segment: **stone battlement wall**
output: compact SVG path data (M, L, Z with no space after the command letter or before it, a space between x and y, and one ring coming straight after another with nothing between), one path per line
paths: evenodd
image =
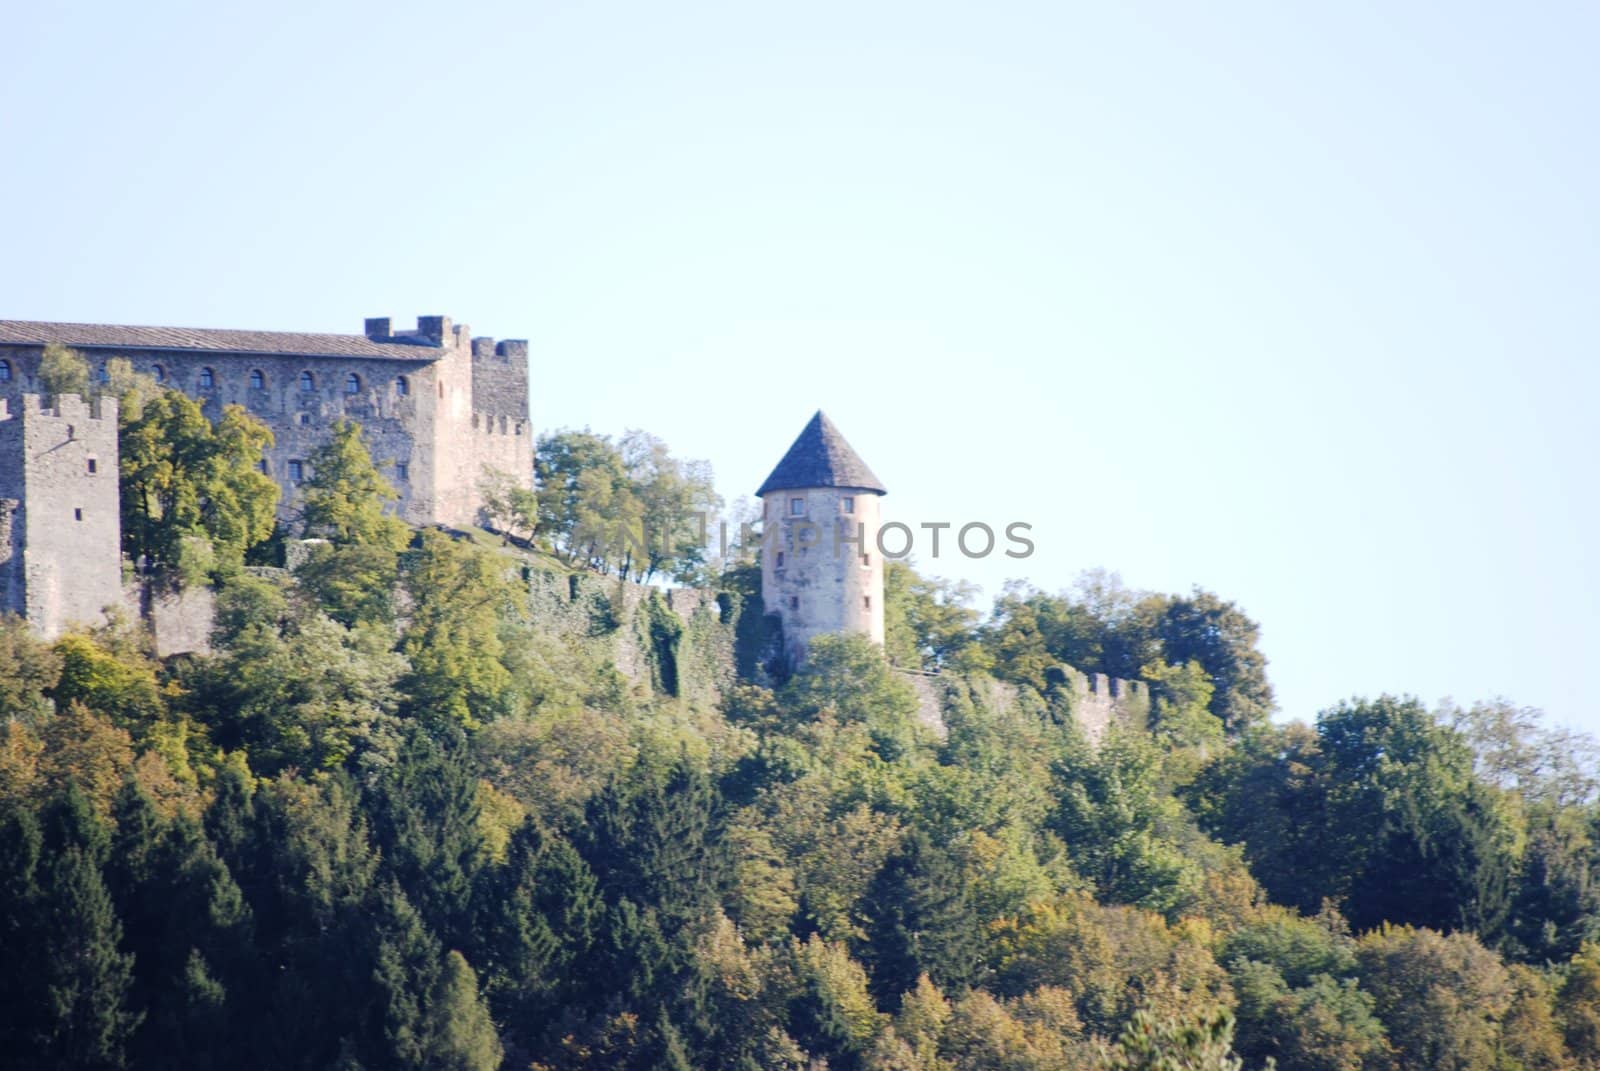
M366 320L364 336L389 348L387 354L362 356L99 345L81 350L98 378L112 359L125 359L138 371L201 401L213 420L227 404L239 404L272 430L276 442L266 453L267 471L280 485L280 514L292 517L298 484L294 474L310 475L309 456L325 441L332 423L344 417L363 424L373 456L400 493L399 514L412 523L466 527L482 521L480 486L485 465L532 484L533 435L528 413L527 342L472 339L469 328L441 316L422 316L414 330L395 331L389 318ZM0 396L13 398L36 389L42 345L0 344Z

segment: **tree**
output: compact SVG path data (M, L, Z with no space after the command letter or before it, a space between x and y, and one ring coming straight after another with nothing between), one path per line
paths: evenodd
M374 465L360 424L343 417L332 424L328 440L311 453L311 475L302 486L300 497L300 518L306 537L327 539L336 545L376 545L398 552L410 539L405 525L387 510L400 496Z
M885 562L884 585L885 647L893 663L904 668L931 670L960 666L965 669L985 669L990 659L977 657L977 613L969 604L977 589L970 583L923 577L904 561Z
M42 988L47 1019L39 1025L41 1066L84 1069L123 1066L130 1037L141 1019L129 1004L134 958L120 949L123 929L102 876L102 866L107 850L106 832L85 799L69 786L47 811L43 854L39 858L37 937L42 954L36 984Z
M264 449L274 442L270 430L238 405L225 406L215 426L204 414L201 403L173 390L159 390L139 405L123 410L119 438L124 552L156 574L176 574L191 582L200 579L200 571L232 572L242 565L247 551L272 536L279 492L276 482L258 470Z
M934 845L924 832L911 833L902 848L885 861L863 903L867 935L859 953L871 971L873 992L881 1005L893 1005L925 975L940 989L961 992L978 979L982 958L981 930L964 873L948 852Z
M411 709L434 725L458 724L473 729L482 721L507 713L512 678L504 663L505 646L501 637L503 617L516 599L504 561L471 546L457 544L442 532L430 530L421 533L419 549L408 565L405 578L412 605L409 622L399 647L413 667L406 684Z
M23 618L4 613L0 618L0 722L20 721L35 724L50 711L46 694L58 681L61 669L61 656L57 650L41 640Z
M536 451L537 503L540 534L570 563L584 561L596 568L610 569L616 544L631 536L642 544L642 510L633 498L620 452L608 437L585 431L564 430L541 437Z
M705 560L706 532L710 517L721 507L709 462L674 459L664 441L633 428L624 435L618 447L633 499L637 500L643 542L640 554L627 547L624 552L623 572L631 572L640 582L648 583L657 572L665 572L680 581L697 579Z
M66 394L88 395L90 390L90 370L88 361L82 354L58 343L51 343L45 347L42 354L37 377L39 386L44 395L53 398Z
M1176 1019L1158 1017L1146 1011L1137 1012L1121 1036L1108 1064L1109 1071L1240 1071L1243 1062L1232 1051L1233 1017L1226 1009L1206 1014Z
M1493 1066L1500 1043L1500 1022L1511 1005L1514 994L1509 974L1497 957L1468 932L1443 935L1428 929L1384 926L1365 935L1356 946L1362 987L1373 995L1378 1016L1382 1020L1401 1066L1463 1071Z
M439 1071L493 1071L500 1066L503 1050L486 1007L479 995L476 976L462 954L453 950L446 954L443 970L428 1006L426 1028L430 1041L425 1067Z
M525 538L531 539L538 524L538 500L536 492L518 484L513 475L502 470L486 466L479 486L489 524L500 529L504 542L516 537L520 531L526 533Z
M892 759L912 748L915 737L914 719L919 703L910 685L890 667L880 647L861 635L818 635L808 644L806 661L787 682L780 695L781 705L791 717L809 720L824 709L833 711L843 723L866 725L882 757Z
M1140 608L1140 614L1150 616L1150 633L1159 641L1162 660L1178 666L1197 661L1210 676L1214 690L1209 710L1235 735L1249 726L1266 720L1274 708L1273 691L1266 677L1266 658L1258 649L1260 627L1235 605L1197 587L1190 596L1157 598Z
M310 609L281 622L263 622L247 627L208 672L201 700L213 707L211 716L219 740L229 747L246 747L257 769L273 773L290 766L310 770L335 770L346 766L382 768L393 762L401 741L400 684L408 663L389 648L391 640L373 630L349 628Z
M333 423L330 438L311 455L312 475L302 487L299 516L305 536L328 541L313 547L306 561L297 568L296 577L330 616L342 624L385 623L392 618L392 596L398 576L398 555L411 539L408 527L387 509L399 496L374 465L359 424L343 418Z

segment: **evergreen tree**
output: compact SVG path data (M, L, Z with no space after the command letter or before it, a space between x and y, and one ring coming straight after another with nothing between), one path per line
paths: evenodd
M970 886L956 861L919 829L909 835L903 847L884 863L863 902L867 939L860 952L872 976L872 989L881 1005L895 1007L903 994L916 988L920 976L926 974L939 989L960 992L977 980L982 957L981 928L971 900Z

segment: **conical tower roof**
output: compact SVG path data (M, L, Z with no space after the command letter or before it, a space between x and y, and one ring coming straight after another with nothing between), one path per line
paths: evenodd
M822 487L850 488L886 495L886 489L826 415L820 409L808 423L758 491L758 497L777 490Z

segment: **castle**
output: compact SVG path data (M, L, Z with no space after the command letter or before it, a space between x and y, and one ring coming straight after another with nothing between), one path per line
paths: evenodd
M818 410L756 493L763 501L764 550L762 556L763 599L767 613L777 615L783 622L785 653L791 664L802 659L810 639L820 634L847 632L862 633L881 645L884 639L883 564L877 545L880 522L880 499L888 491L825 414Z
M0 321L0 611L21 615L47 637L98 619L106 607L123 603L116 399L42 396L38 375L44 347L56 343L84 353L102 382L113 358L198 399L213 420L227 403L239 403L271 429L276 440L261 464L281 486L280 513L292 517L297 485L310 476L310 459L335 420L348 417L362 424L373 454L399 492L398 514L412 524L466 528L486 521L480 481L488 468L532 488L534 446L529 420L527 343L476 338L446 317L420 317L414 330L396 331L388 319L367 319L362 336ZM815 636L854 632L884 642L884 560L878 542L884 486L823 411L816 412L758 490L765 517L761 560L764 612L780 621L785 662L798 666ZM1095 737L1115 719L1142 721L1149 702L1141 684L1088 676L1061 666L1053 686L1069 690L1075 715ZM931 725L938 721L938 688L912 673ZM205 623L169 651L190 650L204 643ZM684 606L714 603L713 592L682 592Z
M411 524L465 528L484 521L481 484L486 469L500 470L524 487L532 488L533 438L528 409L527 342L472 337L469 328L443 316L423 316L412 330L396 330L388 318L368 319L361 335L0 321L0 609L24 615L48 636L74 621L94 620L102 608L121 599L115 403L63 397L44 407L37 372L46 345L60 344L87 356L93 376L104 381L109 360L126 358L134 369L202 401L206 414L216 420L225 404L238 403L269 427L275 438L261 465L281 486L280 515L293 516L297 486L311 475L310 458L340 417L360 422L375 458L399 493L398 514Z

